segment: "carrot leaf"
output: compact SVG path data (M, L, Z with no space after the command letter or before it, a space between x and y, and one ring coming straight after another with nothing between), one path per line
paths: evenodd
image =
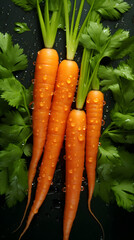
M19 159L13 162L11 167L10 168L9 173L8 190L6 192L6 201L8 206L11 207L15 205L18 201L22 201L23 200L26 193L27 183L27 173L26 164L24 159Z
M42 33L42 35L45 47L52 48L54 44L58 28L64 28L64 12L63 5L62 1L58 0L53 1L53 0L48 1L48 0L45 1L44 10L44 14L43 16L42 10L40 6L39 1L37 0L37 11L39 20Z
M114 104L110 113L111 122L106 128L103 132L100 139L101 144L99 147L98 159L97 170L97 178L95 191L95 195L99 195L103 200L107 202L116 201L117 205L129 211L134 211L134 188L133 184L134 180L134 166L133 162L134 156L133 150L134 138L134 74L133 61L134 55L133 51L129 54L129 58L125 61L121 61L116 68L106 66L108 67L101 66L99 70L99 76L102 80L103 91L107 91L108 89L113 92ZM105 188L104 193L103 197L103 189Z
M26 31L30 31L29 26L28 28L27 23L21 22L23 23L19 22L16 22L15 24L15 28L14 29L16 32L20 34L25 32Z
M98 22L95 22L89 21L83 33L81 34L80 41L84 48L82 59L82 61L81 68L79 82L77 93L76 106L78 108L82 108L84 104L87 95L90 89L94 89L98 90L100 87L100 82L98 76L99 67L103 58L106 57L113 59L116 54L116 53L121 46L124 41L129 38L129 32L121 29L118 30L112 35L109 28L104 28L102 24ZM121 51L122 47L120 50Z
M122 0L99 0L101 1L95 0L94 5L94 10L96 11L104 18L108 19L108 18L112 20L117 19L119 19L121 16L121 14L129 10L130 9L130 5L126 2ZM91 5L93 1L94 0L87 0L87 2Z
M12 0L13 3L22 8L26 11L30 11L34 8L36 8L36 4L37 0ZM39 2L42 2L44 0L39 0Z
M26 194L27 184L27 170L26 163L23 157L30 156L30 148L28 144L28 140L32 134L30 113L29 108L29 103L31 102L32 96L31 92L32 90L32 83L28 90L25 88L13 74L13 72L25 69L27 65L27 56L23 53L23 49L20 48L18 44L13 45L11 36L8 33L4 34L0 33L0 195L4 195L6 200L7 205L10 207L14 205L19 201L23 200Z
M12 71L12 72L20 70L24 70L27 66L27 58L25 54L23 54L23 49L20 48L18 44L13 45L11 35L6 33L5 34L1 33L0 34L0 65L8 70Z

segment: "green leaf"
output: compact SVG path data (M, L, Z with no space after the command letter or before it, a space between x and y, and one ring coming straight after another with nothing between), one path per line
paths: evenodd
M130 54L134 51L134 36L130 37L125 39L124 40L120 45L120 47L116 49L116 50L113 54L112 59L120 59L124 58L124 57L129 55Z
M116 112L112 111L111 114L111 118L114 123L119 127L123 128L124 129L130 130L134 130L134 112L133 115L129 114L123 114L119 112Z
M112 186L112 182L104 181L102 178L100 181L97 179L95 184L94 195L95 196L99 195L103 201L106 201L104 202L109 203L114 200L114 196L113 192L111 188Z
M1 65L9 70L13 72L13 71L24 70L27 66L27 58L25 54L23 54L23 48L22 50L18 44L16 44L13 46L11 35L5 33L5 35L1 33L0 33L0 65Z
M21 34L22 33L27 32L25 31L30 31L29 26L28 28L27 23L21 22L23 23L17 22L15 23L16 27L14 29L16 32Z
M107 132L108 135L112 140L113 141L116 143L121 143L125 144L123 143L133 144L134 142L134 131L131 130L131 131L123 129L122 129L115 127L116 128Z
M102 48L104 47L109 39L110 35L110 29L108 28L103 28L103 25L99 23L90 21L90 22L86 28L85 29L83 34L81 34L80 41L80 42L83 46L84 47L95 50L100 53L101 51L102 53Z
M13 77L12 76L12 72L6 68L0 65L0 79L5 78Z
M36 4L37 0L13 0L11 1L13 2L18 6L22 8L26 11L29 11L33 9L34 8L36 8ZM38 0L40 2L42 2L42 0Z
M100 139L101 145L99 147L99 162L100 164L104 162L102 161L109 161L113 160L111 161L116 162L119 157L118 151L116 147L110 143L112 142L106 138L103 138L103 135ZM100 157L103 156L103 158Z
M103 18L110 19L118 19L120 18L122 13L124 13L129 10L130 6L127 2L125 2L122 0L104 0L98 1L96 0L94 6L94 10L96 10ZM90 4L93 0L87 0Z
M22 153L22 149L16 145L11 143L11 144L8 145L5 149L0 151L0 168L3 168L1 167L5 168L9 166L9 163L13 162L19 159L20 157L21 159Z
M0 89L2 92L1 97L6 100L9 104L11 106L18 108L20 106L24 106L23 99L23 94L22 96L23 88L23 87L20 82L15 79L15 77L11 77L13 78L7 78L0 80Z
M26 164L24 159L17 159L19 160L15 161L10 169L9 174L9 187L7 192L6 193L6 201L8 206L10 207L14 206L19 200L21 202L24 198L27 193L26 190L28 186L27 185L27 171Z
M113 185L112 189L115 195L118 206L122 207L128 211L130 211L128 212L134 211L134 183L131 181L123 181L119 183L119 181L114 187Z
M26 144L24 147L24 154L28 157L32 156L32 144Z
M5 116L2 120L3 123L6 124L10 125L10 126L12 125L25 126L25 122L24 119L18 111L14 110L14 111L12 110L7 112L6 111Z

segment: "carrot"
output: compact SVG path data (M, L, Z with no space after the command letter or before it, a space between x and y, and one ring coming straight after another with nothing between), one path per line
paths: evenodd
M66 27L66 35L67 59L62 61L59 65L55 90L51 107L51 112L48 124L47 137L45 145L44 153L41 164L35 196L35 199L31 208L25 228L21 234L19 240L21 238L28 228L34 216L38 211L45 199L50 187L53 177L58 159L60 154L61 148L63 143L67 120L73 100L76 87L79 69L77 63L73 60L78 46L81 29L79 32L78 36L77 36L79 21L80 23L80 18L84 3L85 0L82 0L80 4L80 8L76 22L76 23L73 29L74 22L74 18L76 2L76 0L74 4L73 17L71 25L71 29L69 31L69 13L68 4L67 0L63 0L65 17ZM84 27L85 23L83 23L82 28ZM42 24L42 17L41 19L41 26Z
M85 112L81 110L77 110L73 109L70 113L68 118L66 132L66 184L65 205L64 211L63 226L63 240L68 240L69 238L70 233L76 214L78 206L80 195L82 180L84 166L85 148L85 144L86 116Z
M54 89L55 81L58 67L58 63L59 59L57 51L53 49L46 49L44 48L38 52L35 69L34 83L33 96L34 107L32 115L33 129L33 144L32 157L29 168L28 173L28 198L26 207L23 218L24 218L27 211L28 205L29 207L31 197L32 183L34 179L36 172L37 165L39 161L43 151L44 144L45 144L47 128L50 109L51 105L51 101Z
M23 217L21 221L20 225L17 229L20 227L25 217L28 208L30 203L32 187L32 183L36 173L36 169L39 161L43 152L43 149L45 144L47 128L52 98L54 90L55 82L58 68L59 60L58 53L53 47L57 31L59 25L59 21L62 8L62 3L59 3L59 9L56 9L56 11L51 12L51 19L49 19L49 5L48 0L46 0L44 8L44 12L47 17L43 18L43 17L38 0L37 1L37 11L42 33L42 35L45 47L39 51L37 56L35 68L34 80L33 99L34 107L32 115L33 133L33 144L32 157L29 168L28 173L28 197L26 206Z
M67 119L73 99L75 91L78 75L78 70L79 72L78 66L75 61L63 60L59 65L55 90L51 107L51 112L48 125L47 136L44 152L40 168L40 174L39 172L38 182L36 190L35 198L27 220L26 226L19 239L21 238L29 226L34 216L38 211L45 199L51 184L55 170L58 159L61 149L63 143L66 125Z
M98 90L91 90L88 94L86 101L87 124L86 139L86 168L88 183L88 193L89 191L88 200L88 208L90 212L96 220L100 225L104 236L104 233L102 225L100 223L91 210L91 201L95 185L96 167L97 154L98 152L99 138L101 133L102 119L103 112L104 96L102 92Z

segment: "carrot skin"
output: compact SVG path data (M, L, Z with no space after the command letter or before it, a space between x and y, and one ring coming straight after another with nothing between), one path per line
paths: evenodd
M34 107L32 114L33 123L33 141L32 160L31 158L28 174L28 198L27 203L23 217L22 221L20 222L22 223L26 214L28 207L30 203L32 187L32 183L34 179L36 172L37 165L39 161L42 154L46 138L46 134L49 116L50 109L55 83L57 73L59 58L56 50L52 49L48 49L44 48L39 51L37 56L35 68L34 81L33 97Z
M47 135L44 152L41 164L40 169L37 186L35 195L35 199L31 208L26 225L25 229L21 235L21 237L28 227L32 219L31 216L33 213L36 214L44 201L49 190L54 174L55 170L63 143L66 125L67 119L73 100L77 82L79 69L75 61L67 60L63 60L59 65L56 83L55 90L51 107L51 111L48 124Z
M84 111L78 110L73 109L70 113L68 118L66 132L66 146L65 144L66 150L66 183L65 204L64 212L63 225L63 240L68 240L71 230L76 214L79 202L81 189L82 180L84 165L85 149L85 145L86 115Z
M86 104L87 122L86 141L86 169L88 181L88 190L89 194L88 199L88 207L91 212L90 204L92 197L95 185L96 169L96 165L97 155L98 151L99 139L101 132L102 121L103 111L104 96L102 92L100 91L99 91L94 90L90 91L87 97Z

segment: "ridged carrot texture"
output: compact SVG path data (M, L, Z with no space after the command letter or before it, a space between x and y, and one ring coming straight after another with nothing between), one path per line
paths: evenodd
M59 65L56 84L55 90L51 107L51 112L48 125L47 135L47 139L45 145L44 155L43 156L39 174L37 187L36 190L35 199L29 214L26 226L20 237L20 239L29 226L33 217L38 211L40 207L45 199L51 184L55 170L62 146L64 138L65 131L67 119L71 106L75 92L78 75L78 70L79 72L78 66L75 61L63 60Z
M59 58L56 50L44 48L38 52L35 68L34 82L33 97L34 108L32 113L33 135L33 144L32 157L29 168L28 173L28 198L27 203L23 217L22 222L26 214L30 201L31 197L32 183L34 179L36 172L37 165L39 161L43 151L44 143L45 145L47 127L51 103L52 98L53 94L57 71L58 67Z
M74 220L76 215L80 197L81 188L83 172L84 167L85 147L85 143L86 121L86 116L85 112L81 110L76 110L74 109L70 112L69 117L67 122L66 135L66 146L65 144L66 152L66 182L65 203L64 213L63 224L63 240L68 240Z
M96 220L100 225L103 233L103 238L104 236L104 231L102 225L92 212L91 209L91 201L95 185L96 170L97 156L98 151L99 139L101 133L102 119L103 113L104 97L103 93L101 91L93 90L88 93L88 95L86 101L87 128L86 133L86 168L88 183L88 208L90 212Z

